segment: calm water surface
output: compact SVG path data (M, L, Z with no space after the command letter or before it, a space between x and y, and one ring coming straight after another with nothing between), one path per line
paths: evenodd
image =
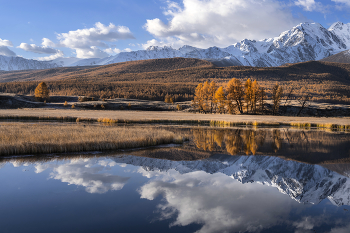
M212 154L208 158L192 161L176 161L136 156L127 153L115 156L77 156L70 158L33 159L19 158L5 159L0 164L0 214L1 232L190 232L350 232L350 170L346 164L339 165L342 169L328 169L324 166L303 163L274 156L252 155L230 155L221 151ZM211 150L228 149L219 142ZM261 144L253 149L258 155L259 149L268 150ZM323 148L320 153L337 153ZM268 147L276 152L276 145ZM195 143L200 144L198 134ZM281 141L280 152L284 148ZM228 136L223 135L223 142Z

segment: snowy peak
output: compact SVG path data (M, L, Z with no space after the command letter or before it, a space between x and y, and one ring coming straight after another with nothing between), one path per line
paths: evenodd
M328 29L331 33L335 34L339 39L340 40L346 45L347 49L350 49L350 23L346 24L340 22L336 22Z

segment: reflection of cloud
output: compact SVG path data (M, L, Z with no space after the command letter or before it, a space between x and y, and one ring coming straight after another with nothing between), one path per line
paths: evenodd
M165 182L162 177L143 186L140 190L141 198L152 200L161 195L165 198L166 204L158 205L161 215L161 219L167 219L173 217L178 212L178 216L172 225L185 226L194 223L204 224L198 232L226 232L249 231L259 231L263 229L277 224L289 215L291 206L298 204L284 195L280 195L276 189L272 189L267 186L252 184L242 184L223 174L208 174L204 172L194 172L181 175L177 172L171 170L164 179L168 180L170 173L173 177L173 182Z
M108 159L102 160L76 159L64 164L38 164L35 166L37 174L49 168L53 169L51 173L51 178L55 179L60 180L67 183L81 186L86 187L86 191L90 193L104 193L110 190L121 190L129 178L127 177L122 177L106 173L100 173L116 165L115 161L106 160Z
M331 233L349 233L350 231L350 223L349 225L342 227L332 228L330 232Z

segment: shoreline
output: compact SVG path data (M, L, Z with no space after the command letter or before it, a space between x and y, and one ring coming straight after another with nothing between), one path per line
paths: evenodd
M165 111L145 111L123 110L83 110L69 109L27 108L25 109L0 109L0 120L22 120L45 121L81 122L123 123L131 124L136 123L164 123L193 124L217 126L234 126L241 125L264 126L290 126L304 128L316 127L321 128L331 129L350 130L350 117L304 117L284 116L262 115L240 115L218 114L203 114L183 112Z

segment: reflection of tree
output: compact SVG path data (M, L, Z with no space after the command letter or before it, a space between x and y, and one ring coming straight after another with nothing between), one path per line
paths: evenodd
M232 155L234 155L238 154L241 150L242 143L241 130L236 130L231 133L232 134L227 134L225 137L225 143L227 152L231 154Z
M214 140L217 145L218 145L221 149L222 145L225 135L225 133L221 130L215 130L214 133Z
M273 136L272 147L274 150L274 152L276 152L281 148L282 142L280 130L273 130Z
M265 132L261 130L257 131L251 130L244 130L242 135L245 146L244 147L244 151L248 156L251 152L254 156L260 144L261 147L262 146L265 140L265 136L266 136Z
M244 130L240 129L230 130L222 130L214 129L216 130L202 129L193 130L194 141L197 147L197 148L210 151L214 151L216 148L216 146L222 149L226 149L227 152L232 155L235 155L242 151L242 147L247 155L251 153L255 155L257 151L259 146L262 146L265 141L266 136L266 132L263 130Z

